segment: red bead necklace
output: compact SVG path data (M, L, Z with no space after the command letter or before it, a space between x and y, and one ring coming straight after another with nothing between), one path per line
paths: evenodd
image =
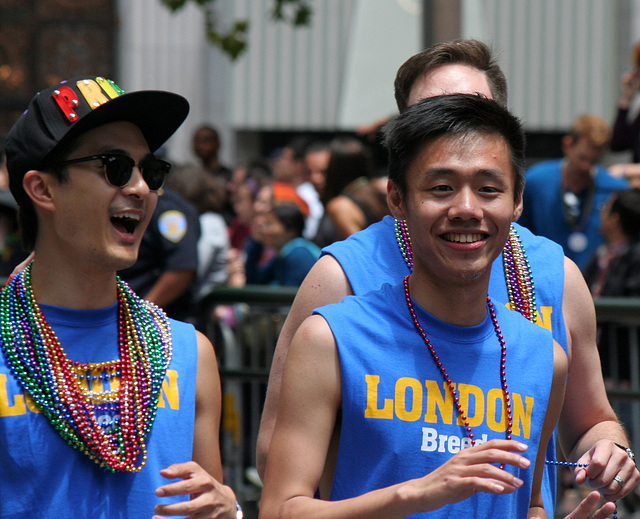
M423 339L426 345L450 390L455 404L461 419L464 424L471 441L471 446L475 445L475 438L466 413L462 406L455 386L437 353L419 322L411 301L409 286L409 276L404 277L404 288L406 301L414 324L417 330ZM496 334L501 346L501 355L500 370L503 393L507 416L506 437L509 441L512 437L512 426L513 422L512 413L512 408L506 378L506 345L498 323L494 307L489 297L487 297L487 304ZM504 469L504 464L499 467Z

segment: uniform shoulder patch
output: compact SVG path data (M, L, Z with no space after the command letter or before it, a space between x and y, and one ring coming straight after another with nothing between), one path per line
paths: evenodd
M161 214L158 219L158 227L160 232L163 237L172 242L177 243L183 239L187 231L187 220L185 214L177 210L169 210Z

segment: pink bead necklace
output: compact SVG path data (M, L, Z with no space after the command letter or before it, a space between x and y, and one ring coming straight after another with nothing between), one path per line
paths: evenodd
M406 302L414 324L418 332L422 337L438 368L449 388L461 419L464 424L472 445L475 446L475 436L469 423L466 411L462 407L456 387L444 366L437 353L419 322L411 300L409 286L409 276L404 277L404 287ZM489 297L487 297L487 304L495 331L501 347L500 373L507 419L506 437L509 441L512 437L512 426L513 422L511 402L507 384L506 373L506 345L497 320L494 306ZM504 469L504 464L499 467Z

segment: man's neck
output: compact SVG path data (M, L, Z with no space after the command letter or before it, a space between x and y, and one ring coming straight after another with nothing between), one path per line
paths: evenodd
M97 273L93 271L71 268L67 265L54 265L40 254L36 253L31 272L31 282L36 300L39 303L73 309L85 310L105 308L115 303L117 299L117 292L116 273Z
M440 283L436 280L423 278L414 272L409 281L410 293L414 300L426 311L442 321L458 326L473 326L481 323L486 317L488 285L488 275L485 279L479 279L469 283L461 284Z
M578 194L591 187L594 184L595 168L594 166L588 175L583 172L578 172L574 171L564 162L562 166L561 174L562 176L562 184L564 191L569 191Z

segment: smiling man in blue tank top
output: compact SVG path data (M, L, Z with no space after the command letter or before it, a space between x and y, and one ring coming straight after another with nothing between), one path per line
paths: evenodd
M268 460L261 509L263 519L286 517L421 517L494 517L497 511L508 517L546 517L541 489L545 451L561 409L568 362L567 355L547 331L486 298L492 263L502 251L513 221L521 214L524 179L524 135L518 120L494 102L476 95L433 96L411 107L385 129L385 144L389 153L389 206L395 217L404 220L413 240L408 245L414 271L400 282L320 309L303 323L293 339L284 374L280 406ZM321 499L313 498L318 487Z
M35 259L2 290L0 301L0 517L139 518L160 515L235 519L237 508L233 491L222 483L222 470L218 442L221 391L215 356L211 343L191 326L168 318L158 306L140 299L117 275L117 271L133 264L170 165L152 155L182 124L189 110L188 102L178 94L156 91L123 92L113 80L87 75L39 91L8 134L6 148L11 190L19 205L24 246L35 253Z

